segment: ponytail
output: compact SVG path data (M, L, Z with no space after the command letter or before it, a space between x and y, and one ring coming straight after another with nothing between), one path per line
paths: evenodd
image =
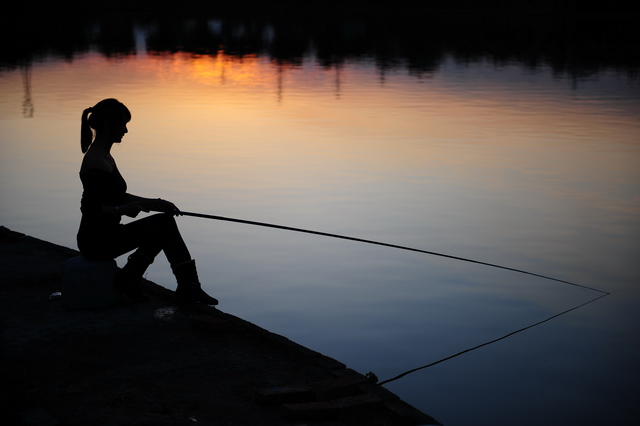
M88 117L91 112L92 114L92 108L88 108L83 111L81 121L81 149L84 154L87 151L93 140L93 133L88 121Z

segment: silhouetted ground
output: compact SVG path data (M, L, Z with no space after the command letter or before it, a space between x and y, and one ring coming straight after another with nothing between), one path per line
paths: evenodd
M214 309L177 306L173 300L173 293L147 281L145 290L152 295L151 303L134 305L122 303L113 307L95 310L66 310L61 299L49 296L59 291L63 261L77 255L76 251L39 240L0 227L1 324L3 333L1 352L2 372L0 396L0 423L10 425L175 425L190 424L211 425L373 425L434 424L433 419L405 404L392 394L336 361L233 316ZM315 399L341 401L339 409L324 402L285 405L285 396L311 399L309 392L282 392L282 386L307 384L328 378L330 386L315 394ZM337 376L358 384L344 389L331 388ZM265 405L265 389L273 391L282 398Z

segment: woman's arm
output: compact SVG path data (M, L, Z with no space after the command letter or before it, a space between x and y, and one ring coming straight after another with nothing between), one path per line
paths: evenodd
M116 206L102 205L102 215L121 215L128 216L134 218L142 211L145 212L151 211L147 208L134 201Z
M115 206L107 205L102 205L102 209L101 213L105 215L122 215L134 218L141 212L145 212L154 211L179 215L180 213L179 209L172 203L168 201L160 199L153 199L140 197L132 194L126 193L126 201L124 204Z

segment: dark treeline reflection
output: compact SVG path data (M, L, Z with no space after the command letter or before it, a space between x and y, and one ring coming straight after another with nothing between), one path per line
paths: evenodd
M337 66L346 61L362 58L372 58L381 70L404 69L416 75L435 71L446 56L465 61L486 59L501 63L518 63L532 69L546 64L558 73L580 77L611 68L637 77L640 52L637 48L639 37L632 18L627 15L561 14L491 14L422 12L413 14L383 13L337 17L325 14L274 14L268 17L177 17L161 15L152 19L123 15L119 16L82 18L73 15L63 18L34 17L26 15L3 19L0 67L4 69L27 66L34 62L53 56L69 60L90 50L96 50L109 57L135 55L143 37L148 54L164 54L178 52L212 55L259 55L285 66L295 66L311 54L323 66Z

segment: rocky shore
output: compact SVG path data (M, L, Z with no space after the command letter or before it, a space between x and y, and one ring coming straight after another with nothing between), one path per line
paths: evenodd
M438 424L434 419L405 403L392 393L339 362L234 316L213 308L177 305L171 291L145 281L145 292L153 296L150 303L138 304L121 303L108 308L92 310L70 310L63 307L59 293L64 261L79 254L74 250L59 246L0 227L0 253L2 386L0 390L1 423L9 425L199 425L415 425Z

